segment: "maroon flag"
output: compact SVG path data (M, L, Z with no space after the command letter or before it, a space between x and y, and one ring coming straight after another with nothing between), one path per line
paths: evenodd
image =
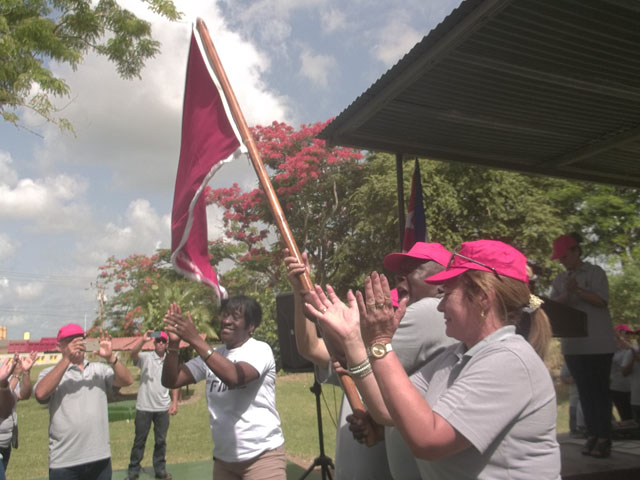
M426 227L426 220L424 207L420 173L418 160L416 159L409 202L407 212L403 242L403 251L407 253L416 242L428 242L428 235Z
M246 149L242 143L222 91L217 80L205 61L201 47L193 31L190 46L186 77L183 110L181 148L174 194L172 214L172 252L171 259L175 270L192 280L202 282L213 288L219 298L224 297L224 289L219 285L217 276L209 261L207 222L205 198L202 194L206 185L220 167Z

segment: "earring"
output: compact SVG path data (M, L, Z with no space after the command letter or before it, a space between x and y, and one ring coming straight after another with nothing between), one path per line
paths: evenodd
M481 318L484 319L486 318L486 312L484 311L483 310L480 314Z

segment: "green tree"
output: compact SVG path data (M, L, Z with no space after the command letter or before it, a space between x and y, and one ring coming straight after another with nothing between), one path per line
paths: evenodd
M0 4L0 112L5 120L16 125L21 121L18 112L21 107L32 110L47 120L63 128L72 128L68 120L56 116L57 110L52 97L67 97L71 91L65 80L54 75L49 67L49 62L54 61L67 64L76 70L89 50L105 56L114 63L119 74L124 78L139 77L145 61L159 53L160 43L152 38L150 24L118 5L117 0L3 0ZM181 16L171 0L142 0L153 11L171 20L178 20Z
M170 250L160 249L156 254L149 256L135 254L123 259L109 258L105 264L99 267L98 281L103 284L109 293L105 308L104 319L97 318L93 328L106 327L116 335L131 335L151 329L160 330L164 326L162 319L172 302L176 302L182 306L184 310L190 312L200 332L206 333L209 338L217 338L217 326L218 316L217 299L208 286L188 280L175 272L170 263ZM232 245L224 245L220 242L211 244L211 250L220 261L225 258L227 249L233 249Z

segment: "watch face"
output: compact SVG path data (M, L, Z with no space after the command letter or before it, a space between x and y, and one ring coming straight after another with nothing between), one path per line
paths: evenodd
M385 345L380 343L376 343L371 346L371 351L373 356L377 357L381 357L385 355L386 351Z

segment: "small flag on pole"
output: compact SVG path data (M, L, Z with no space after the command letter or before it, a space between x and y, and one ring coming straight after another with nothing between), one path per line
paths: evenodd
M408 208L403 239L403 251L407 253L416 242L428 242L428 235L426 227L426 222L420 172L418 159L416 159Z
M217 276L209 261L207 221L205 198L202 194L207 184L220 167L242 153L247 151L242 142L218 80L206 61L195 29L192 33L186 76L183 111L181 148L174 194L172 214L172 249L171 260L175 270L191 280L202 282L212 287L220 300L227 294L218 282Z

